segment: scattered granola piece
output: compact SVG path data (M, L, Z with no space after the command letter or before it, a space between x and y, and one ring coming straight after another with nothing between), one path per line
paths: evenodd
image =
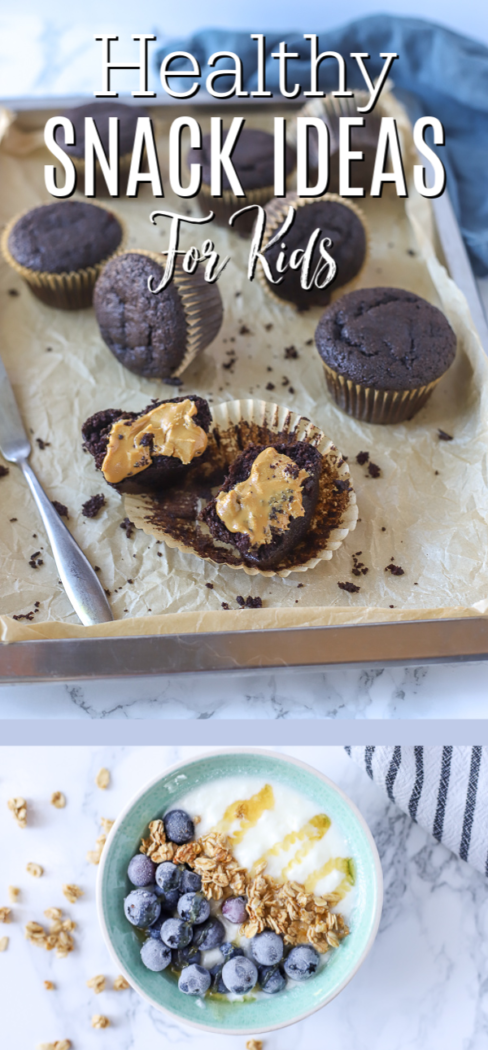
M118 975L114 980L113 984L113 988L115 991L124 990L130 988L130 985L123 975Z
M100 789L105 790L107 789L110 783L110 775L109 771L105 768L101 768L98 773L96 779L96 784Z
M403 568L390 563L390 564L386 566L384 572L389 571L392 575L396 576L400 576L405 574Z
M141 840L140 851L146 854L157 864L167 860L173 860L174 854L182 855L181 850L189 850L189 847L196 847L197 843L189 843L178 848L172 843L166 841L163 820L154 820L149 825L149 838ZM186 863L186 857L185 860L180 859L177 863ZM197 852L202 852L199 848Z
M441 429L437 429L439 430L437 431L439 440L446 441L451 441L453 440L453 436Z
M100 861L102 852L106 841L106 835L102 835L97 837L95 850L87 852L86 857L89 862L95 865L98 865Z
M10 922L11 910L9 907L3 906L5 907L0 907L0 922L5 924Z
M261 1040L251 1039L246 1042L246 1050L262 1050L263 1046L263 1042Z
M53 1042L38 1044L38 1050L71 1050L72 1044L69 1039L64 1039Z
M68 509L65 505L60 502L56 500L52 500L51 502L53 506L59 515L59 516L64 517L69 520L69 514Z
M20 894L20 890L18 887L10 886L9 885L8 890L9 899L11 903L16 903L17 900Z
M53 982L49 980L46 980L42 983L44 983L44 988L49 991L54 990L55 987Z
M241 926L240 932L249 939L268 928L281 935L286 945L293 945L310 943L322 954L328 952L330 947L337 947L340 940L349 934L349 930L342 916L329 910L339 903L339 895L333 892L321 897L306 892L304 886L292 881L282 884L273 878L263 874L266 866L266 861L257 867L254 879L247 885L247 910L250 920Z
M87 987L93 990L95 994L99 994L105 990L106 984L106 979L104 975L98 975L86 981Z
M29 862L26 867L26 871L32 876L36 878L40 878L44 873L44 869L40 864L33 862Z
M201 821L201 817L197 815L198 816L193 817L193 824L196 825L200 823Z
M25 828L27 824L27 803L25 799L19 797L8 800L8 807L13 813L15 819L19 827Z
M360 591L360 587L351 582L347 581L345 582L338 582L338 587L343 590L349 593L356 593Z
M65 958L74 948L74 943L71 933L77 926L72 920L62 918L62 911L58 908L49 908L45 912L46 917L52 919L49 931L45 930L41 924L34 921L27 923L25 929L25 936L31 942L48 951L55 950L57 958Z
M0 952L3 952L7 950L9 942L9 938L7 936L3 936L5 937L0 938Z
M100 821L104 834L108 835L115 821L101 816Z
M96 494L88 499L82 506L82 516L89 518L95 518L101 509L105 506L106 502L105 496L102 494Z
M103 1029L107 1028L110 1024L109 1020L105 1015L97 1014L92 1017L92 1027L96 1029Z
M65 807L66 803L66 799L63 793L58 791L52 793L51 800L51 804L56 808L61 809Z
M63 894L68 901L72 904L76 903L79 898L84 895L84 891L80 887L75 884L64 884L62 888Z

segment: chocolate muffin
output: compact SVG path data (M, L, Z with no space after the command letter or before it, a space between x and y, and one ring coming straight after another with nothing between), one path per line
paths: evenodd
M425 403L438 381L453 362L456 350L456 337L449 323L441 311L414 293L400 289L380 287L356 290L338 299L323 315L316 329L316 345L323 362L329 389L337 403L345 411L361 420L379 423L399 422L412 417Z
M205 282L203 274L198 270L193 274L184 273L180 261L176 265L173 280L159 292L151 292L148 287L148 279L152 279L152 287L159 288L164 271L155 253L133 250L116 256L104 269L96 284L94 295L94 308L102 337L113 354L130 371L148 378L170 379L179 376L194 357L214 339L220 328L223 316L222 300L217 285Z
M187 164L202 164L202 184L199 198L203 211L213 210L217 223L227 225L230 217L234 212L251 204L264 204L272 198L274 193L274 137L266 131L244 127L240 134L231 158L246 197L236 197L232 191L225 170L222 179L222 198L211 197L210 191L211 151L209 133L203 136L201 149L191 148L187 156ZM255 209L236 219L233 228L242 235L251 233L256 217ZM287 145L285 157L286 178L294 171L296 164L296 154L293 146Z
M314 231L320 229L320 235L315 242L309 268L309 282L321 260L319 245L324 238L330 238L332 245L327 250L337 264L337 271L333 281L322 288L317 288L314 282L311 288L303 288L301 284L301 270L287 268L279 284L271 284L261 268L259 272L261 282L267 290L280 300L290 303L301 311L316 306L326 306L330 301L332 291L347 284L358 276L365 263L367 252L367 237L365 224L359 209L332 197L312 198L299 198L294 194L290 194L281 202L273 202L267 209L269 216L265 238L269 241L286 219L291 204L295 209L295 220L290 230L265 253L273 275L279 276L275 263L285 244L287 262L296 249L305 250Z
M85 133L85 118L90 117L94 119L100 139L105 152L108 157L109 139L109 117L118 117L119 150L120 193L125 193L137 124L137 120L148 115L147 110L138 105L128 105L112 100L99 100L68 109L60 114L72 121L76 142L72 145L64 145L64 131L60 126L56 129L55 138L64 151L72 158L79 176L84 175ZM97 196L108 196L108 190L97 160L95 179Z
M157 488L166 488L178 480L193 461L205 453L211 420L211 414L207 401L194 394L165 401L154 401L139 413L129 412L119 409L105 409L94 414L82 426L83 448L93 456L97 469L101 470L106 481L118 491L138 493ZM178 413L172 406L182 406Z
M317 449L306 442L300 441L293 444L250 445L234 461L218 494L211 499L200 515L214 538L237 548L246 564L264 571L276 567L299 542L309 527L317 503L322 459Z
M36 296L47 304L67 309L75 309L91 305L94 283L103 265L122 245L124 234L123 222L108 208L82 201L64 201L38 206L15 218L5 229L2 239L2 250L7 262L25 279Z

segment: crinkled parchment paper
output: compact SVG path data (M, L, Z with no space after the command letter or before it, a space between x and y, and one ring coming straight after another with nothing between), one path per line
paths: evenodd
M50 497L69 506L69 526L109 591L116 622L93 628L81 628L62 589L41 524L20 472L13 466L0 485L0 636L6 641L36 638L130 635L368 622L480 614L488 610L487 444L488 440L487 363L464 299L435 256L430 205L413 191L406 202L387 189L380 200L362 202L371 230L371 256L361 281L364 286L391 284L417 292L445 311L459 338L456 361L422 412L407 424L385 427L362 424L348 418L330 400L313 338L320 311L297 315L290 307L277 305L246 273L249 242L220 227L193 228L182 235L183 247L212 235L219 252L232 258L219 282L225 309L224 325L217 339L185 373L182 392L196 392L214 402L253 395L272 400L310 417L348 457L359 506L359 525L331 560L306 573L271 579L249 577L168 548L137 530L130 539L119 526L124 514L122 499L107 486L80 444L80 426L87 416L106 406L140 410L154 397L174 397L175 388L134 376L119 365L102 342L92 309L70 314L43 306L4 262L0 266L1 352L33 443L32 463ZM40 143L39 131L27 136L4 116L0 149L1 220L4 224L18 211L48 199L43 182L43 164L52 160ZM160 250L167 247L168 219L151 226L148 215L155 206L181 213L199 215L198 204L168 195L156 203L145 186L136 200L111 202L128 224L129 246ZM408 123L398 103L389 95L384 108L397 117L407 144L406 169L410 173L413 160ZM105 493L107 505L94 521L81 516L81 504L100 491ZM159 146L164 186L168 190L166 146L168 123L158 122ZM367 451L383 473L375 480L355 461L359 451ZM239 611L234 598L250 594L262 597L263 610ZM370 569L365 576L352 576L352 554ZM248 122L272 130L272 119L255 112ZM358 594L348 595L337 584L349 580L361 586ZM391 559L405 570L403 577L384 572ZM33 622L10 618L34 610L34 602L40 603ZM28 561L39 550L43 565L33 570ZM438 427L454 437L449 443L438 439ZM285 359L285 348L294 345L299 357Z

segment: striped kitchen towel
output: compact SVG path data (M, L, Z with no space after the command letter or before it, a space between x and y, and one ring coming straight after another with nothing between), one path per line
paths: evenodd
M373 781L383 788L391 801L395 803L438 840L479 871L488 876L488 746L350 746L345 748L350 757L364 768Z

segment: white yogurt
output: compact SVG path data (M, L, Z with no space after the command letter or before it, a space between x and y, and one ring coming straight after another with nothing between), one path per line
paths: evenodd
M200 820L196 827L196 836L200 838L213 830L221 830L229 837L231 849L239 864L250 871L261 858L266 859L266 873L282 882L292 880L306 885L307 880L335 858L347 859L349 855L345 840L335 821L330 820L329 814L321 814L314 802L290 788L273 780L267 781L260 777L235 776L228 777L205 784L178 799L177 806ZM348 891L335 909L349 919L354 906L355 887L344 881L344 871L332 870L308 889L319 896L333 891L342 883ZM243 815L222 826L224 815L233 802L256 798L260 793L263 810L260 815L254 814L247 820L244 806ZM234 940L237 927L229 927L229 939ZM276 846L280 847L270 855L269 850ZM235 835L240 841L231 840Z

